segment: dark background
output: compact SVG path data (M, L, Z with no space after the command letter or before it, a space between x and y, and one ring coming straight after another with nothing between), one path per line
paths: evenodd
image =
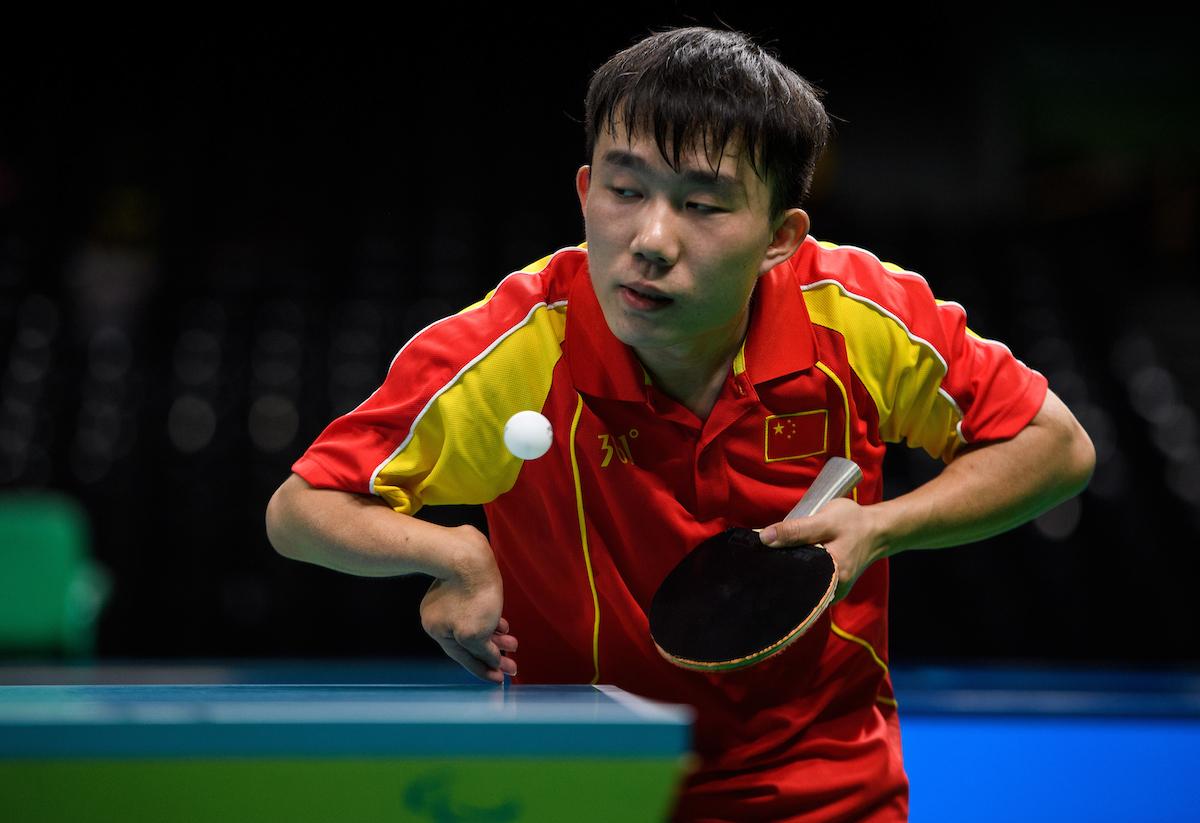
M428 579L360 580L278 558L265 541L264 505L295 459L331 418L357 405L381 380L392 355L415 330L479 298L507 272L583 237L571 179L583 159L582 100L590 70L652 28L696 22L747 30L824 90L839 131L821 163L809 208L816 237L866 248L927 276L939 296L965 304L976 332L1002 340L1047 377L1092 434L1100 461L1090 490L1033 523L970 548L906 554L893 561L892 656L898 662L1021 660L1134 665L1198 663L1197 537L1200 533L1200 331L1197 324L1198 61L1182 22L1142 9L1139 17L1083 20L1031 6L962 19L955 6L877 15L800 11L771 14L677 4L630 14L611 6L535 19L500 12L447 14L439 27L360 20L282 27L208 24L142 32L111 26L70 34L8 31L0 63L0 484L10 489L60 489L78 498L90 516L93 550L113 581L97 641L101 657L378 656L435 655L415 609ZM889 497L936 471L924 454L899 447L888 456ZM424 511L439 522L482 522L474 508Z

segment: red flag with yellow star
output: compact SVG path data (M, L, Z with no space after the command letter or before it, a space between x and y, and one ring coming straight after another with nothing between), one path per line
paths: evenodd
M828 412L824 410L811 411L782 415L772 415L767 417L765 423L765 458L767 462L802 458L824 453L827 447Z

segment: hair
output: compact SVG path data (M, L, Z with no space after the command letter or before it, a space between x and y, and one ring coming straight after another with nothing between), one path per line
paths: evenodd
M627 140L636 133L651 134L665 161L678 172L683 151L702 148L715 167L732 140L746 149L752 169L771 188L771 217L802 204L808 195L817 160L828 139L831 122L821 102L821 92L742 33L697 27L670 30L654 34L613 56L592 75L585 100L587 155L590 159L602 128L616 139L618 119L622 122Z

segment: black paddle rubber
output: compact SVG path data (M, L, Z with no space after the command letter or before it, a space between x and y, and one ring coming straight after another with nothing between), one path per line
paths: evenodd
M764 545L755 530L733 527L705 541L685 557L664 580L653 599L649 614L650 632L661 654L676 665L701 670L726 670L748 666L775 653L802 634L832 600L838 579L834 560L822 546L772 548Z
M780 651L810 628L834 597L839 576L835 561L821 545L774 548L764 545L755 530L733 527L700 543L667 575L653 598L648 616L650 632L658 650L668 661L685 668L709 671L729 670L751 665ZM850 460L832 456L784 520L811 516L827 503L850 492L863 477L860 468Z

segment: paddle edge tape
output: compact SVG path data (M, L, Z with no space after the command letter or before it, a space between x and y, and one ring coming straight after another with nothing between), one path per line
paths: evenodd
M724 661L702 661L674 656L664 650L655 640L654 645L659 654L669 662L679 667L697 671L716 672L735 670L753 665L780 652L798 638L807 632L830 604L836 592L839 579L839 571L836 559L829 555L834 570L830 584L820 600L807 617L786 636L768 647L741 658ZM824 546L813 544L824 550Z

